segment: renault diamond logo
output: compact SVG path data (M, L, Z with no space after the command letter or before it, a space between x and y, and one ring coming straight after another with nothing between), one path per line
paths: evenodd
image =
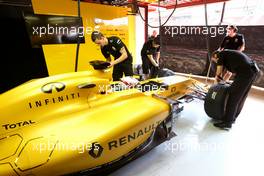
M101 155L103 151L103 148L99 143L95 142L93 143L92 144L91 149L90 149L88 153L90 153L88 154L94 158L99 158Z
M64 84L60 82L52 82L48 83L42 86L41 88L42 92L47 93L52 93L53 90L56 90L58 92L63 91L65 88L66 87L65 84Z

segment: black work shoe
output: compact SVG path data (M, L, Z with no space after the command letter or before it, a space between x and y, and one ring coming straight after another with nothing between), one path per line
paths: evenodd
M219 123L224 121L220 119L213 119L209 120L212 121L210 122L214 124L215 123Z
M218 122L220 123L215 123L214 126L225 130L230 130L228 129L232 128L232 123L226 122Z

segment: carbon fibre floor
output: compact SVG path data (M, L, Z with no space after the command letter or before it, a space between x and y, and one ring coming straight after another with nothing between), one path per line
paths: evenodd
M112 176L170 176L174 175L181 176L192 176L196 175L209 176L222 176L249 175L260 176L264 175L263 165L264 161L264 95L251 93L247 99L243 109L232 129L228 131L220 130L214 127L211 119L205 113L203 109L203 102L198 100L185 104L184 109L179 118L175 119L175 126L174 130L178 136L162 144L143 156L121 168L110 175Z

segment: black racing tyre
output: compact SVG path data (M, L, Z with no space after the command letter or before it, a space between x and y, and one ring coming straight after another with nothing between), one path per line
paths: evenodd
M171 70L170 70L166 68L162 68L164 69L159 69L157 75L158 78L161 77L173 76L177 74Z
M102 70L107 69L110 64L109 62L98 60L94 60L89 62L90 64L91 65L92 65L95 70Z
M221 120L225 113L226 105L229 95L229 89L230 85L228 84L218 83L220 84L212 85L210 88L205 98L204 105L204 109L207 115L212 118L217 120Z

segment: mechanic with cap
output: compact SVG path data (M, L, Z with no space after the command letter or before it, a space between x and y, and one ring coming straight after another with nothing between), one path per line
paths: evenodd
M110 63L109 67L113 67L113 73L112 75L113 81L119 81L123 76L124 73L126 77L127 76L133 76L132 61L132 57L126 46L122 41L121 39L115 36L107 37L106 37L101 33L97 31L93 31L95 32L92 32L91 38L93 42L101 47L101 51L104 56ZM114 58L113 62L112 60L111 62L111 54Z
M238 28L234 25L228 25L226 29L227 32L226 35L223 40L219 49L220 50L228 49L232 50L236 50L241 51L241 52L245 50L245 40L243 35L238 33ZM231 78L232 74L232 73L227 71L224 76L223 78L226 82L227 81Z
M142 65L143 69L144 79L153 78L154 78L157 76L159 67L160 49L160 36L158 35L157 37L149 39L147 42L145 42L141 51Z
M259 71L259 69L255 62L250 59L247 55L239 51L233 50L225 50L221 51L217 51L213 52L212 57L212 61L216 62L217 68L216 72L215 83L217 83L223 80L222 76L224 68L233 73L235 73L234 81L232 83L229 88L229 97L227 101L225 113L223 119L222 117L222 122L215 123L214 126L224 129L228 129L232 127L232 125L235 121L244 104L244 102L253 83Z

